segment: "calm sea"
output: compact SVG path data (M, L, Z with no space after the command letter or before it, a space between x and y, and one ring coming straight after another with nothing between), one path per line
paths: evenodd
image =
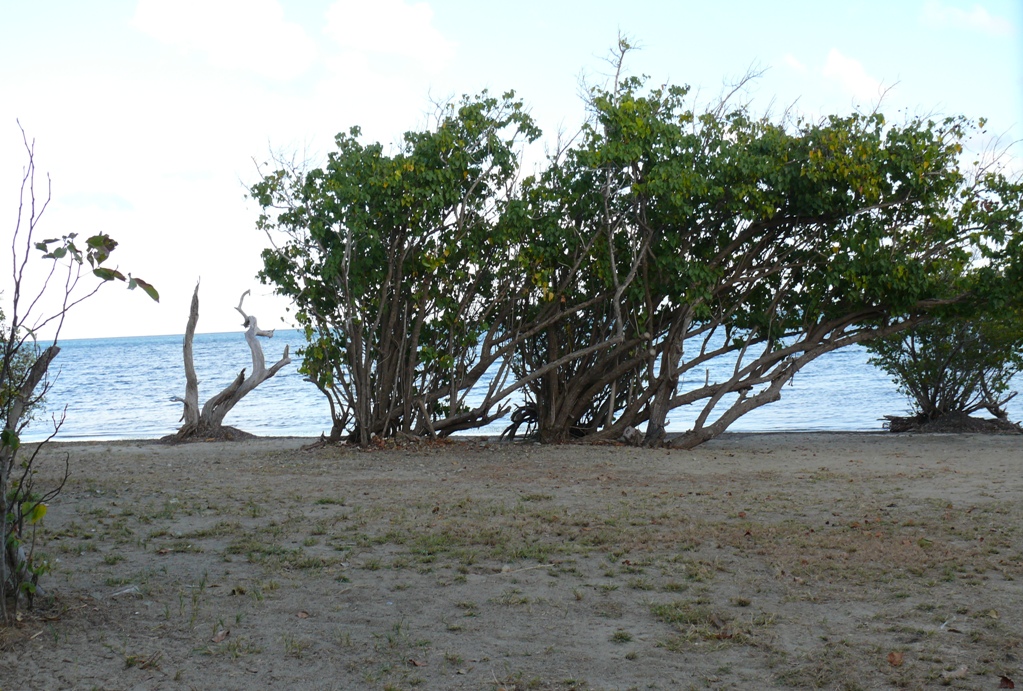
M67 440L151 439L173 433L179 425L182 406L171 399L185 395L181 335L149 337L66 340L52 370L57 373L46 401L46 410L26 429L25 440L38 440L52 431L51 417L66 408L66 420L57 439ZM792 385L786 386L781 399L739 419L730 430L752 432L826 430L870 431L882 429L882 415L905 415L908 405L883 373L869 365L865 349L854 347L827 354L796 375ZM278 360L286 343L291 346L293 362L246 396L228 415L225 423L260 436L316 436L330 429L329 406L320 392L296 372L300 359L293 353L304 344L301 332L280 330L273 339L261 339L268 365ZM196 334L193 345L201 403L224 388L242 368L251 369L251 357L242 333ZM686 431L699 412L679 408L670 415L669 431ZM1023 406L1017 398L1009 406L1011 420L1023 418ZM498 434L508 423L504 419L475 434ZM717 371L711 367L710 380L723 380L727 365L723 363ZM703 384L704 370L690 386Z

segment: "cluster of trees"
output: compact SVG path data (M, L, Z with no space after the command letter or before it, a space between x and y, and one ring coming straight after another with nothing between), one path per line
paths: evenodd
M710 110L695 110L685 86L651 87L631 76L591 93L589 121L571 142L549 155L543 170L521 178L519 150L541 134L515 94L470 96L442 110L431 127L407 134L393 150L361 142L358 127L339 135L325 166L307 171L283 164L265 173L250 192L264 210L258 222L275 243L263 253L262 280L292 299L309 340L301 369L330 399L335 436L366 444L373 435L443 435L488 423L508 413L508 395L524 389L530 417L543 441L619 438L628 428L646 424L645 444L663 443L667 413L680 406L700 406L695 425L671 444L689 448L713 437L742 415L779 398L784 384L807 363L836 348L897 334L948 308L964 314L1013 293L1012 276L1019 266L1023 186L994 169L968 174L959 167L964 143L984 125L959 117L888 122L880 113L773 120L725 100ZM707 361L726 356L734 365L728 378L680 388L686 374L699 381ZM472 405L466 395L489 371L497 373Z

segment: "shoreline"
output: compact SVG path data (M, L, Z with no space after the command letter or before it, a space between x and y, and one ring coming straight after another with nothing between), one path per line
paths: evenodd
M924 431L892 432L883 429L875 430L811 430L727 431L705 443L711 443L716 440L793 436L805 436L816 438L831 436L890 437L904 439L969 435L982 438L986 437L1021 436L1011 433L1002 433L959 431L938 432ZM191 440L175 444L163 443L159 437L100 438L76 439L55 439L48 441L46 445L62 445L66 446L108 444L126 445L133 444L152 444L164 446L182 446L218 443L241 445L252 443L283 441L301 441L307 444L319 442L320 436L281 435L255 435L250 438L232 441L214 440ZM481 442L504 445L552 447L593 447L600 446L641 449L645 447L632 447L616 441L595 443L575 442L545 445L535 441L520 439L513 442L500 441L499 435L456 434L436 440L425 438L419 440L425 444L435 441L452 444ZM416 442L396 445L400 448L415 449ZM681 436L679 432L668 432L666 440ZM24 441L25 446L41 444L41 440ZM341 442L337 446L358 448Z

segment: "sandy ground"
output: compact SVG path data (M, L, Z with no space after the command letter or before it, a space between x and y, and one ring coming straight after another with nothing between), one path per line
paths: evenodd
M1023 681L1023 436L838 434L725 435L693 451L467 442L362 451L349 448L301 449L306 440L280 439L170 446L141 442L50 445L39 483L56 476L65 453L71 459L72 479L50 509L38 547L55 562L45 582L54 599L24 614L17 627L0 632L0 689L363 689L998 688Z

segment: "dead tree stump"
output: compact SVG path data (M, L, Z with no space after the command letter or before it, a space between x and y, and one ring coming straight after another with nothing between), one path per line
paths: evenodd
M245 297L251 293L247 290L243 293L236 309L244 317L245 337L251 351L252 363L251 373L246 377L246 370L242 369L232 383L205 403L200 411L198 403L198 382L193 362L192 343L197 322L199 305L197 284L192 298L190 312L183 343L183 354L186 377L186 391L183 399L176 399L184 403L183 426L166 440L175 442L196 439L231 440L253 436L222 424L225 417L242 398L264 381L275 375L281 368L290 363L289 349L286 345L281 359L269 368L266 367L263 351L257 337L273 338L274 330L259 330L256 317L245 314L242 306Z

